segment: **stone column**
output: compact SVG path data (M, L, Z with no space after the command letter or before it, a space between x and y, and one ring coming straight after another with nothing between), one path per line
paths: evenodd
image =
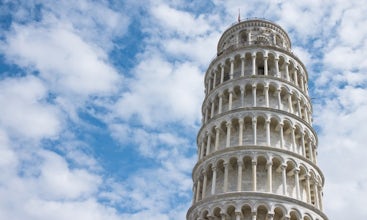
M268 188L268 192L272 193L272 163L271 161L267 163L267 180Z
M221 213L221 220L226 220L226 216L228 216L224 213Z
M230 79L233 79L233 76L234 72L233 74L234 66L234 58L230 58Z
M212 168L212 183L211 194L214 195L216 190L216 181L217 169L214 165Z
M305 91L304 82L302 74L301 75L300 82L301 80L300 84L301 82L301 90L304 92Z
M309 203L311 203L311 198L310 183L310 176L308 173L305 177L306 181L306 187L307 199L307 203L311 204Z
M315 181L313 185L314 187L314 192L315 202L315 206L316 208L320 208L319 203L318 193L318 189L316 180L313 181Z
M302 154L305 158L306 157L305 144L305 140L304 139L305 135L303 130L301 133L301 140Z
M215 139L215 151L217 151L219 146L219 139L220 131L220 127L217 125L215 128L216 132Z
M279 57L275 57L275 63L276 75L279 79L280 76L279 67Z
M207 177L206 170L203 170L202 175L203 173L203 186L202 195L202 199L206 198L205 197L206 191L207 181Z
M196 183L194 183L193 188L193 196L192 203L195 203L196 202L197 188Z
M242 85L240 88L241 92L241 107L244 107L244 97L245 93L244 95L245 91L245 89Z
M253 187L252 187L255 192L257 191L257 172L256 167L257 169L256 165L257 167L257 161L253 159L252 162L252 177Z
M268 62L268 57L266 56L264 56L264 75L267 76L268 74L268 63L267 60Z
M295 127L293 127L295 126L291 127L292 144L292 151L295 153L297 153L296 139L295 136Z
M309 147L309 151L310 159L313 163L314 162L313 153L312 141L313 140L309 139L308 145Z
M241 119L239 119L239 141L238 145L241 146L243 143L243 127L244 121L241 117Z
M245 76L244 75L245 63L245 56L241 56L241 77Z
M282 179L282 191L283 195L286 195L286 165L284 164L281 165Z
M224 168L224 178L223 191L224 193L227 192L228 188L228 162L226 162L223 164Z
M252 54L252 75L256 75L256 54Z
M252 120L253 136L253 144L256 145L257 145L257 119L254 117Z
M197 192L196 197L196 202L198 202L200 197L199 198L200 194L201 182L202 181L198 180L196 192Z
M302 117L301 110L300 100L298 97L297 101L298 115L300 117Z
M299 176L299 171L300 171L298 168L294 170L295 179L296 187L296 197L299 201L300 199L300 191Z
M219 101L218 110L218 114L221 114L222 112L223 98L223 93L220 93L219 96Z
M211 143L211 134L212 133L208 132L207 142L206 155L209 155L210 151Z
M235 214L235 219L237 220L241 220L241 215L242 215L241 211L236 211Z
M289 61L286 61L285 66L286 78L288 82L290 81L289 68Z
M269 146L271 145L270 134L270 119L268 119L265 121L266 127L266 133L267 145Z
M224 81L224 64L220 64L221 70L221 75L220 78L221 76L220 81L221 85Z
M241 191L242 189L242 176L243 162L242 160L238 160L237 162L238 166L238 173L237 177L238 175L237 184L237 191Z
M208 94L211 90L211 75L208 79Z
M270 213L268 215L268 220L273 220L274 214Z
M208 108L205 109L204 123L207 123L208 119Z
M277 94L278 105L278 109L281 110L281 90L279 87L276 92Z
M217 71L214 71L213 85L213 90L216 86L216 81Z
M211 117L209 118L213 118L214 117L214 113L215 107L214 99L212 99L211 102Z
M226 148L230 147L231 133L231 122L227 122L226 127L227 125L227 133L226 144Z
M288 103L289 109L287 110L291 113L293 113L292 100L291 94L288 94L287 98L288 96Z
M229 99L228 107L228 111L232 110L233 95L233 90L229 90L229 95L228 99Z
M295 85L298 86L299 85L298 82L298 73L297 69L295 69L294 74Z
M256 91L257 85L253 84L255 85L252 85L252 89L253 101L253 107L256 107L257 103L256 102Z
M269 107L269 85L265 85L264 88L265 102L266 107Z
M283 149L284 147L284 140L283 127L283 123L281 123L279 124L280 128L280 148Z
M252 212L252 220L256 220L257 216L257 213L256 212Z

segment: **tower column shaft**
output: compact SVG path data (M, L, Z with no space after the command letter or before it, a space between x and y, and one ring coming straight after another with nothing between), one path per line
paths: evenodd
M257 171L256 166L257 168L257 163L256 161L252 161L252 184L253 182L252 189L253 191L257 191Z
M223 166L224 164L224 178L223 191L224 193L227 192L228 188L228 163L224 163Z
M239 140L238 146L239 145L241 146L243 142L243 126L244 122L243 119L240 119L239 122L239 136L238 140Z
M216 167L212 167L212 183L211 194L214 195L216 190L216 179L217 171Z
M237 177L238 175L237 184L237 191L241 191L242 187L242 173L243 163L242 161L238 161L238 172Z
M252 75L256 75L256 54L253 54L252 57Z
M270 192L272 192L272 163L268 163L267 166L267 176L268 192L272 193Z

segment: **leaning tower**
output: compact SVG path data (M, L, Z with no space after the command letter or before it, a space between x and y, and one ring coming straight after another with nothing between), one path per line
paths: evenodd
M202 106L203 122L197 137L198 160L193 170L193 203L187 213L187 220L328 220L327 216L322 211L322 191L325 179L317 164L317 136L312 126L312 106L308 91L308 76L305 66L291 51L291 42L286 32L278 25L262 19L251 19L234 24L225 31L219 40L216 57L211 62L205 75L205 98Z

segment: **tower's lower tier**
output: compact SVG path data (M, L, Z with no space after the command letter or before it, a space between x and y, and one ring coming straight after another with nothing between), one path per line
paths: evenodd
M318 209L311 205L293 198L269 193L253 192L232 192L230 193L226 193L210 196L192 205L187 214L187 220L328 220L327 216Z

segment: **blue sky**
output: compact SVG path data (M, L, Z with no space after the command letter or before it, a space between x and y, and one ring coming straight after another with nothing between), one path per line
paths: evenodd
M307 66L310 82L310 90L314 103L314 124L319 134L318 162L325 175L324 202L325 211L331 220L365 219L367 215L367 167L362 163L367 155L365 137L367 133L367 13L367 5L361 0L289 1L186 1L182 0L68 1L19 1L2 0L0 6L0 218L17 220L114 219L185 219L186 210L191 205L191 172L196 160L196 134L200 126L200 111L203 98L203 77L209 63L216 53L216 44L222 32L237 20L238 7L242 18L263 17L280 24L290 35L294 52Z

